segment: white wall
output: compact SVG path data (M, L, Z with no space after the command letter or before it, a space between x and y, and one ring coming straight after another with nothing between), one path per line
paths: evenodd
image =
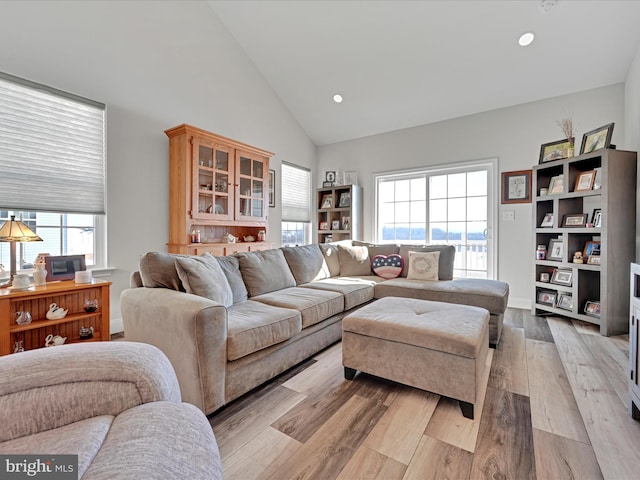
M640 45L639 45L634 59L630 67L625 84L625 102L626 138L625 148L636 152L640 151ZM640 261L640 192L637 192L636 197L636 262ZM640 180L640 162L638 165L638 177Z
M165 251L168 238L168 141L163 131L184 122L274 152L271 168L276 170L278 193L282 159L313 169L315 160L315 147L205 2L95 2L14 2L2 1L0 7L0 69L8 73L107 103L108 195L108 225L109 265L117 268L112 276L112 318L116 324L120 315L119 294L128 284L129 275L137 267L139 255L151 250ZM270 209L268 240L280 243L280 207L277 199L277 207Z
M359 182L364 188L364 240L373 240L373 202L372 173L498 157L500 172L529 169L538 162L541 144L562 139L563 134L555 122L571 113L575 124L577 149L579 149L583 133L610 122L616 122L612 143L624 145L624 86L620 84L575 94L553 98L479 114L387 133L318 148L317 178L321 181L323 169L357 170ZM497 222L498 236L498 279L510 283L510 306L529 308L532 294L532 269L535 250L533 243L531 204L500 205ZM502 213L505 209L515 211L515 222L502 222Z

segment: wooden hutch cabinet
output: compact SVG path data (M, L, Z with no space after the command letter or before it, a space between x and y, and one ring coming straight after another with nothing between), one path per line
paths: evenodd
M268 182L269 160L272 153L184 124L165 131L169 139L169 175L170 179L169 212L169 252L198 255L206 251L214 255L226 255L240 251L262 250L272 248L272 244L257 241L261 230L266 233L268 206ZM239 243L231 244L221 242L226 233L237 237ZM192 233L199 232L200 242L193 242ZM244 237L254 236L255 242L243 242Z

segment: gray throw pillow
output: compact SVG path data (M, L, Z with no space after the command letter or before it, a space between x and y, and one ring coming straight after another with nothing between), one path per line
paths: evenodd
M238 254L241 274L248 291L250 297L268 293L290 287L296 286L296 281L287 263L282 250L278 249L267 250Z
M334 277L340 275L340 262L338 256L338 249L337 245L333 244L319 244L320 248L324 258L329 270L329 276Z
M215 257L209 255L205 256L184 258L176 258L175 262L178 274L187 292L193 294L207 298L224 305L226 307L233 305L233 295L226 277L221 267Z
M187 255L181 255L156 252L148 252L141 257L139 263L139 269L142 282L142 286L150 288L156 288L161 287L181 291L185 291L176 269L175 262L177 258L187 258L191 256Z
M455 252L455 247L451 245L400 245L399 254L403 257L404 263L404 267L401 276L403 277L407 277L409 265L409 251L420 252L440 252L438 276L439 280L453 280L453 275Z
M340 276L363 276L372 275L371 264L368 247L364 246L349 246L338 244L338 251L340 263Z
M233 295L233 303L235 304L245 302L248 298L248 293L240 272L239 265L239 258L235 255L214 257L217 260L223 271L227 279ZM203 256L207 255L211 256L207 251Z
M281 248L292 273L295 278L298 285L315 281L330 277L329 269L321 250L317 244L292 247L283 247Z

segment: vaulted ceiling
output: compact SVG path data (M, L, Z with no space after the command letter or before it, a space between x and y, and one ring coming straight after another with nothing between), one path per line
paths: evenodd
M235 1L213 0L208 3L317 146L467 115L513 105L623 82L640 42L640 1L545 0L503 1L411 1L359 0L354 1L310 0L303 1L279 0ZM535 32L535 41L528 47L518 46L518 38L526 31ZM345 100L338 105L331 99L336 92Z

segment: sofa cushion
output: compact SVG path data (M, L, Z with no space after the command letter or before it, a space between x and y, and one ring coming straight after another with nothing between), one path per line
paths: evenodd
M371 263L367 246L350 246L339 244L338 247L338 255L340 262L340 276L348 276L371 275Z
M365 303L373 299L375 281L351 277L334 277L302 285L303 288L313 288L341 293L344 297L344 309L345 311Z
M375 274L385 279L396 278L401 274L404 264L404 262L401 256L397 254L385 255L380 254L372 257L372 269Z
M377 255L384 255L386 256L399 253L399 245L395 244L373 244L365 242L354 240L352 243L353 246L366 246L369 251L369 256L373 259Z
M282 250L277 249L243 253L238 254L241 274L248 291L250 297L272 292L295 286L296 281L287 263Z
M317 244L292 247L282 247L285 258L294 277L297 285L314 281L330 277L329 269L321 250Z
M284 341L299 333L302 329L302 318L300 312L296 310L277 307L260 302L249 300L242 303L234 305L228 309L227 357L229 361L233 361L255 352Z
M319 244L320 248L326 263L328 267L330 276L333 277L340 275L340 263L338 255L338 249L337 245L333 244Z
M454 261L455 253L455 247L451 245L400 245L399 253L403 258L405 263L401 276L406 277L408 273L409 257L408 251L423 252L440 252L439 263L439 270L438 274L439 280L452 280L453 278Z
M274 292L261 295L251 299L270 305L298 310L302 316L302 329L313 325L334 315L340 313L344 310L344 298L340 293L301 287L293 287Z
M235 304L243 302L248 299L248 293L239 269L239 258L235 255L225 256L215 257L222 269L227 279L233 295L233 303ZM210 255L207 251L203 256Z
M141 257L139 263L139 268L143 287L155 288L162 287L185 292L185 289L178 275L175 265L176 258L180 257L184 258L190 255L180 255L155 252L148 252Z
M439 281L438 273L440 252L417 252L409 251L409 267L407 277L407 279L411 279L427 281Z
M479 279L460 279L448 281L427 282L399 277L394 279L384 281L376 284L374 295L376 299L390 296L420 299L465 305L475 306L487 309L492 315L500 315L504 313L507 307L509 291L509 285L502 281Z
M204 297L229 307L233 304L233 294L223 271L217 260L212 255L198 257L194 256L187 258L176 258L175 262L179 277L183 285L188 293Z

